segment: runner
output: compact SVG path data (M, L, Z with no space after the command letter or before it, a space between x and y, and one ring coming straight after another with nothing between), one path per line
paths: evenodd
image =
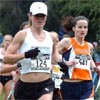
M68 67L67 66L65 70L64 68L64 75L62 77L63 81L61 85L61 92L64 100L72 100L70 99L76 100L74 99L80 100L89 99L93 100L94 94L92 79L91 66L94 71L98 72L99 70L96 66L91 56L93 49L93 45L88 42L85 41L85 38L88 32L88 24L89 20L85 17L83 16L79 16L72 19L72 23L73 27L72 28L75 35L75 37L71 38L70 37L66 38L64 38L58 43L57 48L60 54L62 54L65 59L64 62Z
M25 30L22 30L18 32L15 36L13 41L7 51L4 57L4 62L5 64L10 63L8 64L20 62L22 67L23 68L20 68L21 75L20 76L20 80L17 82L14 94L16 100L17 99L27 99L31 100L35 99L44 100L52 100L52 98L54 87L54 83L50 77L50 73L52 69L51 62L52 58L51 60L53 54L57 54L55 52L56 50L54 41L53 37L50 36L50 33L43 29L46 22L47 16L47 5L42 2L34 2L30 7L30 17L32 21L32 26ZM20 53L16 54L16 53L18 49Z
M52 79L55 83L55 87L53 95L53 100L62 100L62 97L60 91L60 85L62 81L61 76L62 76L62 72L60 70L60 65L59 67L58 63L55 63L57 62L53 60L52 63L53 69L51 73L51 77ZM51 31L50 34L51 35L54 37L54 40L56 44L57 45L59 41L59 38L57 33L53 31ZM53 57L53 59L54 59L54 58Z
M4 100L7 100L7 97L10 91L10 86L12 82L13 77L11 72L8 73L4 74L1 74L0 77L0 94L1 96L1 92L4 91ZM2 46L0 49L0 69L2 69L2 62L4 55L6 51L13 39L13 36L9 34L8 34L4 36Z

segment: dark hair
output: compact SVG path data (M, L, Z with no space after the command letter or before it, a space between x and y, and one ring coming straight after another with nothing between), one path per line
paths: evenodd
M75 18L72 16L67 16L63 18L61 22L61 25L63 29L64 36L66 36L73 37L74 35L72 28L73 27L72 20Z
M72 22L71 22L73 26L75 26L77 21L80 20L87 20L85 21L89 22L89 19L87 17L83 16L79 16L75 17L73 20L72 18Z
M67 16L63 18L61 22L61 25L67 33L67 31L72 31L72 19L75 17L71 16Z
M23 29L25 25L29 25L29 22L27 21L25 22L24 22L20 25L19 29L22 30Z

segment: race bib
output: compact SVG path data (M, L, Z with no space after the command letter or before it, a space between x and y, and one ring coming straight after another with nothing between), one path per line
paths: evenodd
M48 61L47 56L48 56L50 55L40 54L39 54L36 59L31 59L31 69L36 70L48 70L50 68L47 67L47 63Z
M89 61L90 61L90 56L88 55L76 55L75 60L76 61L80 63L78 63L80 66L83 65L87 66Z

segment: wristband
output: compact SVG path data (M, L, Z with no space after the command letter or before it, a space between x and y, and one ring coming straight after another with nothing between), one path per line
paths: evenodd
M22 67L20 63L17 63L17 68L21 68Z
M64 59L63 58L61 62L58 62L58 66L59 64L62 68L62 66L67 66L68 67L66 63L66 60Z
M58 62L58 66L59 64L61 68L60 70L63 72L66 72L68 70L68 66L66 64L66 60L64 59L63 58L61 62Z

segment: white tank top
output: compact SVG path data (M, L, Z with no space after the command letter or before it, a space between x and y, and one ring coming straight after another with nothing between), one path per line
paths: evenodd
M1 47L0 50L0 69L2 66L2 60L4 56L1 52Z
M27 30L27 33L24 41L19 50L20 53L23 53L31 49L33 49L37 47L39 48L40 52L36 58L36 59L27 58L27 59L25 58L19 61L20 63L21 61L22 68L20 70L21 74L23 74L33 72L39 72L50 73L51 67L51 59L53 43L52 38L50 36L49 32L45 31L44 30L46 37L43 42L40 42L36 40L32 34L31 30L30 29L29 27Z

